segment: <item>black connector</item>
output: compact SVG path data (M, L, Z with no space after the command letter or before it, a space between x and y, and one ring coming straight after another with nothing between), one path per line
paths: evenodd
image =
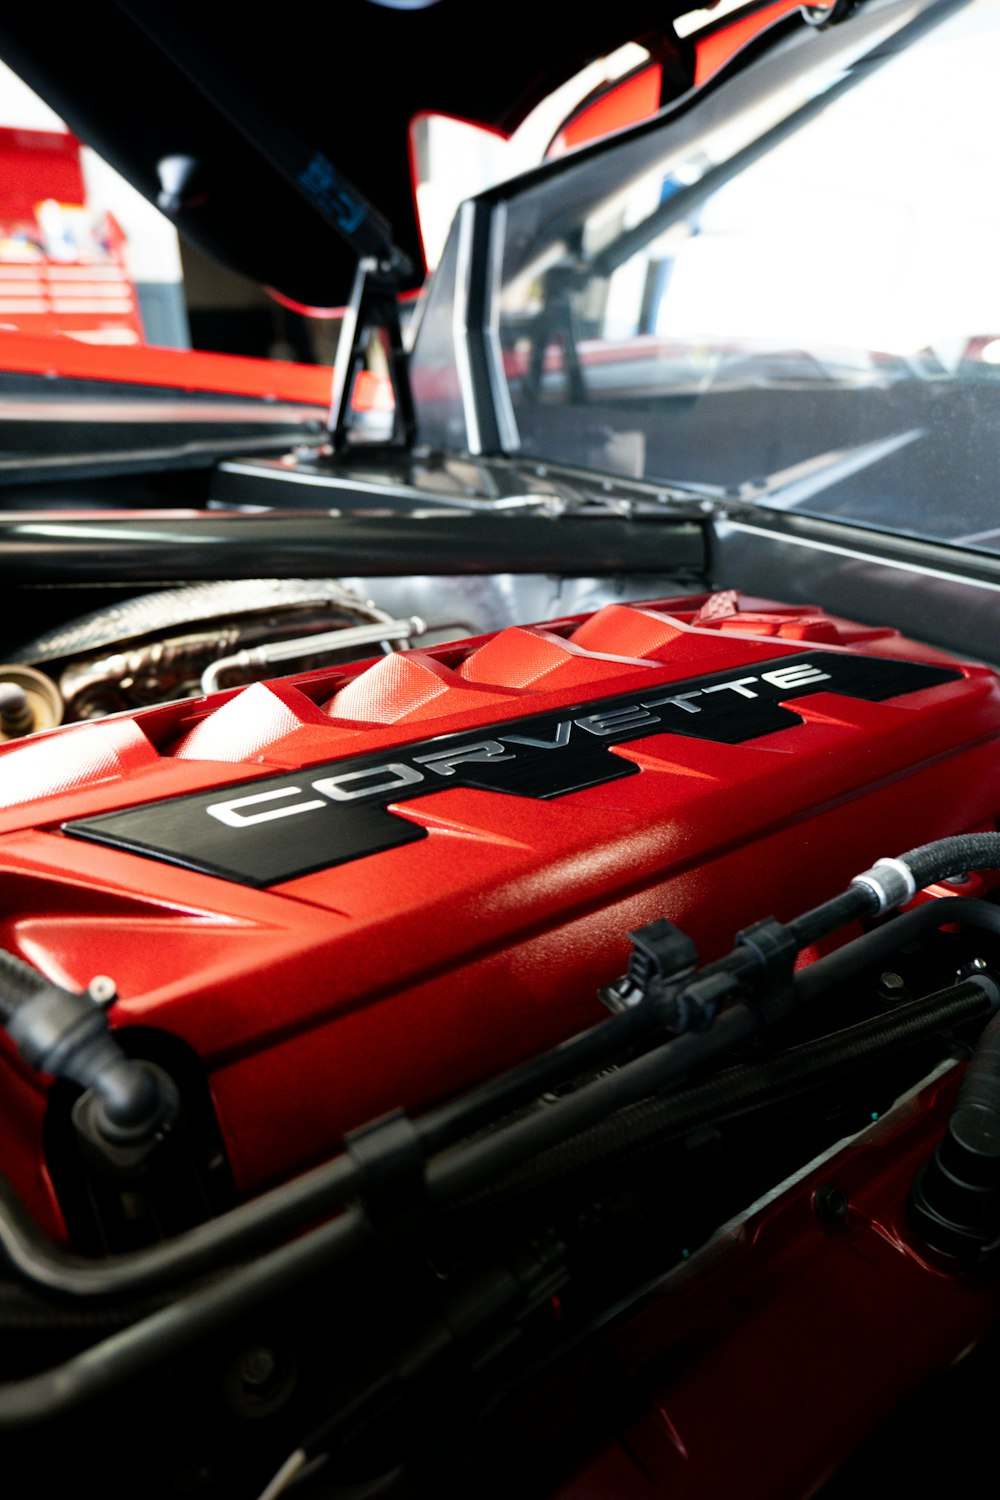
M632 946L626 975L600 992L602 1001L610 1009L617 1012L647 1001L662 1000L668 985L674 985L695 971L698 961L698 951L690 937L668 919L660 919L629 933Z
M689 1032L705 1032L712 1026L720 1010L732 1003L740 992L741 982L738 974L722 967L698 976L671 999L668 1029L679 1036Z
M173 1131L180 1114L180 1095L172 1078L161 1068L150 1062L132 1059L120 1054L117 1064L106 1072L76 1102L72 1111L73 1125L85 1156L98 1170L116 1175L134 1176ZM123 1108L115 1108L119 1099Z
M106 1013L89 993L78 994L57 985L15 955L0 952L0 1018L23 1059L35 1070L72 1082L85 1091L74 1110L74 1122L89 1153L113 1169L132 1170L154 1149L174 1125L179 1111L179 1094L170 1077L154 1065L129 1058L109 1028Z
M764 919L737 933L737 947L751 952L760 967L753 989L751 1002L762 1030L790 1016L795 1008L793 981L795 964L800 945L792 928L772 917Z

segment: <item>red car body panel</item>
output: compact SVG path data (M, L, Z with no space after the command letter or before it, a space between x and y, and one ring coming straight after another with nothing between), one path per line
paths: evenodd
M0 368L12 372L218 393L327 406L330 402L332 375L331 368L223 354L152 347L120 348L88 345L67 337L37 336L0 332Z
M955 1069L907 1098L828 1160L718 1234L650 1292L622 1323L583 1351L573 1365L512 1401L501 1426L501 1443L525 1445L525 1434L568 1432L581 1454L570 1474L552 1490L553 1500L726 1500L736 1493L748 1500L798 1500L816 1493L911 1398L972 1350L998 1318L1000 1299L995 1273L957 1272L954 1263L927 1250L907 1226L906 1205L915 1172L933 1150L958 1088ZM842 1221L824 1224L815 1211L815 1192L819 1186L835 1185L850 1205ZM608 1421L587 1437L575 1425L579 1410L597 1389L605 1391Z

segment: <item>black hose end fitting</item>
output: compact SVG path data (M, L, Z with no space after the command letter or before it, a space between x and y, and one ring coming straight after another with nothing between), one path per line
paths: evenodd
M135 1175L174 1129L180 1113L180 1095L172 1078L158 1066L146 1061L122 1058L121 1067L127 1074L129 1109L116 1109L117 1100L108 1098L95 1087L87 1090L75 1103L72 1113L73 1124L85 1154L97 1168L113 1175Z
M931 1247L967 1262L979 1260L1000 1237L1000 1118L976 1107L958 1108L951 1118L944 1139L917 1173L910 1199L910 1219L914 1228Z
M128 1058L109 1028L106 1013L89 995L74 993L39 977L32 994L20 1001L5 1025L23 1058L35 1069L71 1081L86 1091L74 1109L74 1120L83 1139L117 1169L126 1159L135 1166L157 1146L176 1121L180 1103L177 1088L167 1074L152 1064Z
M981 1037L944 1135L931 1158L918 1171L910 1197L910 1221L917 1233L934 1248L966 1262L980 1261L1000 1246L1000 1023L996 1014ZM984 990L995 1012L1000 996L996 982L984 974L971 980Z

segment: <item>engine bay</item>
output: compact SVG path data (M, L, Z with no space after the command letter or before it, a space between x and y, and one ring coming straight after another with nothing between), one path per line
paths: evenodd
M708 959L738 929L763 915L790 911L784 871L794 869L794 903L812 905L872 852L988 825L993 806L984 736L997 722L996 682L990 671L928 661L897 635L725 593L605 608L590 615L237 690L220 697L66 729L5 751L3 839L12 884L31 891L30 906L8 905L8 945L75 990L109 969L108 941L124 922L144 936L114 961L116 1025L152 1027L185 1044L205 1067L237 1192L251 1192L331 1152L344 1132L392 1108L424 1108L600 1019L598 992L626 969L629 932L661 916L680 924ZM809 872L797 867L791 851L805 839L815 851ZM715 915L725 892L727 931Z
M873 0L822 7L749 6L683 31L646 3L580 23L506 13L492 30L488 70L454 69L459 0L355 2L298 18L286 67L275 36L181 7L117 4L78 17L80 46L53 45L51 17L14 7L1 27L15 53L187 238L261 282L290 318L340 316L332 368L5 333L0 579L0 1446L12 1495L93 1487L110 1500L509 1500L845 1500L889 1474L896 1488L939 1494L988 1463L1000 1325L1000 683L996 624L1000 539L990 484L997 429L992 0ZM514 136L549 84L627 38L645 53L565 115L539 166L462 202L421 296L413 202L433 204L426 103ZM352 24L378 65L360 103L328 70ZM579 125L613 117L638 85L644 116L589 142Z
M978 1146L939 1167L941 1129L962 1115L957 1066L996 1007L1000 685L993 670L820 610L717 590L620 601L455 641L400 583L388 606L338 585L276 588L244 586L256 639L215 631L197 589L184 590L168 623L169 594L121 608L121 636L109 640L107 615L59 628L20 665L55 661L76 722L11 739L0 751L3 917L0 1241L11 1270L0 1424L26 1444L40 1425L89 1443L91 1402L110 1393L131 1414L112 1493L143 1446L175 1431L156 1494L185 1494L196 1470L207 1493L398 1494L496 1492L528 1461L543 1493L564 1446L608 1430L607 1402L579 1398L580 1370L661 1386L685 1442L698 1439L712 1389L739 1352L740 1298L755 1295L791 1339L796 1301L826 1265L867 1257L904 1317L941 1302L928 1343L942 1360L993 1303L989 1285L941 1276L940 1265L987 1261L1000 1224ZM188 697L134 708L141 672L169 658ZM676 1439L646 1435L678 1493L704 1494L705 1465L687 1482ZM847 1442L874 1397L864 1381L842 1413ZM218 665L244 682L201 697L204 674ZM265 678L274 640L302 670ZM605 1491L631 1484L612 1441ZM640 1354L647 1341L676 1361L671 1372ZM456 596L436 599L440 616L462 617ZM360 661L359 628L384 654ZM73 697L83 679L106 696Z

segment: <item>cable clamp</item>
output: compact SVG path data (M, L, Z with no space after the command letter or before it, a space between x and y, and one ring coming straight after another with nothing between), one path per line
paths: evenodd
M785 1019L792 1009L794 997L793 986L794 965L798 954L798 945L792 929L773 917L764 919L737 933L737 946L749 949L759 961L761 971L753 986L754 992L750 999L762 1028Z
M629 934L632 945L627 972L623 977L599 991L601 1000L612 1011L619 1012L633 1007L643 1001L655 1001L663 998L667 986L675 984L694 972L698 963L698 952L691 938L667 919L659 919Z
M398 1230L409 1225L423 1210L426 1198L425 1157L418 1130L404 1110L398 1109L350 1132L344 1138L344 1147L362 1178L358 1195L374 1228Z

